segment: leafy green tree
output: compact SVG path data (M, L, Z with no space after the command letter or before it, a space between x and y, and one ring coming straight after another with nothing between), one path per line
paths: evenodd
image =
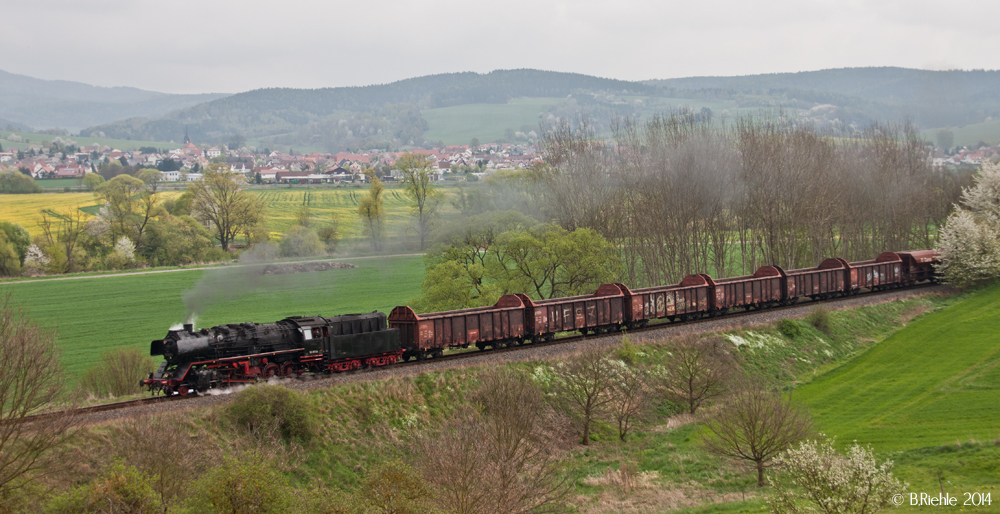
M148 168L142 168L136 174L136 178L140 179L151 191L155 192L159 184L163 178L163 173L156 169Z
M88 257L81 247L81 243L88 237L86 230L87 225L84 221L82 212L78 209L70 209L63 213L58 213L51 210L43 211L41 223L47 253L52 257L51 271L57 273L76 271L87 266L81 266Z
M87 173L83 180L83 184L87 189L89 191L93 191L99 186L105 182L105 180L100 174L96 173Z
M214 248L211 233L194 219L189 216L173 216L163 215L149 226L146 243L146 249L143 254L149 262L158 265L180 265L213 260L208 258L209 252Z
M467 267L454 260L447 260L436 265L427 271L421 286L422 295L411 304L419 312L433 312L491 305L495 304L502 294L499 287L494 284L483 284L482 279L486 269L481 264L473 263Z
M477 137L473 137L470 142L470 147L473 152L477 151L480 145L480 141Z
M502 235L498 244L491 247L489 252L493 257L491 273L498 279L506 283L505 290L521 289L538 298L550 298L583 294L593 292L600 284L612 281L618 268L618 256L613 245L593 230L581 228L570 232L554 225L544 225L525 232L508 232Z
M223 249L228 251L231 243L244 229L258 224L265 217L266 207L264 200L246 189L246 181L243 175L232 171L224 164L211 164L205 171L203 179L193 183L190 188L194 195L191 211L194 217L207 226L212 228Z
M8 243L11 244L18 256L19 261L22 265L28 249L31 244L31 237L28 231L23 226L12 222L4 221L0 223L0 231L2 231Z
M29 176L16 171L4 171L0 173L0 194L29 194L42 192L42 188Z
M105 203L111 241L118 241L122 236L129 237L138 247L142 247L144 242L143 237L145 230L152 217L156 215L158 207L158 199L154 190L150 189L142 180L128 175L117 175L95 189L95 195L101 202Z
M432 162L430 157L423 154L405 153L396 161L396 167L401 173L406 194L414 201L413 212L417 219L421 250L425 250L425 240L432 221L436 213L436 207L441 196L439 192L435 190L432 179L433 173L431 169Z
M7 235L0 230L0 276L20 276L22 259L18 255L13 245L7 239Z
M384 187L381 181L373 174L369 176L371 183L368 194L362 197L358 206L358 212L367 227L367 231L372 244L372 248L376 250L380 249L384 231L385 212L383 195L384 191Z

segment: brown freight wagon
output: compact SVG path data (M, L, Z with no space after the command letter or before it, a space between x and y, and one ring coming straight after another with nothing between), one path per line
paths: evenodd
M874 260L849 263L850 270L851 292L856 293L863 288L874 290L884 289L902 284L902 261L896 253L890 252L884 252Z
M803 297L809 297L813 299L824 299L845 294L848 290L850 265L844 259L836 258L824 259L817 267L790 270L786 272L787 288L786 297L790 302L794 302Z
M928 280L934 280L934 264L939 263L939 254L934 250L916 250L907 252L896 252L896 255L901 259L902 267L903 282L907 284Z
M616 284L625 295L626 324L630 328L648 325L649 320L666 318L671 321L697 318L710 311L709 303L710 285L703 275L688 275L679 285L659 286L630 290L622 284Z
M624 325L625 319L624 307L625 303L625 296L619 284L603 284L594 294L534 301L524 294L517 294L525 306L525 337L538 341L551 339L554 334L561 331L602 332L618 330Z
M523 342L524 334L524 304L517 295L505 295L493 306L423 314L416 314L409 306L399 306L393 309L388 319L389 327L399 329L404 361L414 357L422 359L428 356L440 356L445 347L467 347L472 343L482 350L489 346L496 347Z
M784 292L784 273L779 267L767 265L761 267L752 275L714 280L706 274L701 275L713 291L710 295L709 310L711 314L726 313L729 309L742 308L749 310L754 307L761 307L773 305L780 303L785 299Z

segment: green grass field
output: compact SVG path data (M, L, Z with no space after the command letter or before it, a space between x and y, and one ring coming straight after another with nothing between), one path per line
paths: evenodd
M522 125L529 125L536 129L539 123L539 113L546 110L548 106L564 103L566 99L556 98L516 98L505 104L471 104L433 109L423 110L422 115L429 125L429 129L423 135L427 141L442 141L446 144L469 144L471 138L476 137L484 143L504 138L504 132L508 128L518 131Z
M61 189L65 187L77 187L82 186L83 180L81 179L74 179L70 178L68 179L48 179L36 180L36 182L40 187L48 189Z
M69 280L43 280L0 283L0 295L10 294L12 301L25 307L31 317L42 326L57 332L64 365L71 376L77 376L97 361L104 350L120 347L133 347L146 351L151 340L164 337L169 327L182 321L187 311L181 295L203 277L220 292L217 302L200 315L197 325L202 327L243 321L272 322L291 315L330 315L378 310L385 312L418 296L424 269L422 257L375 258L344 261L356 264L357 268L308 273L261 276L251 276L237 268L221 268L205 271L181 271L169 273Z
M954 135L954 145L959 146L972 146L982 141L992 145L1000 144L1000 120L993 120L985 122L973 124L960 127L947 127L947 129L952 131ZM922 134L927 140L937 142L937 132L943 128L935 128L922 131Z
M811 407L814 418L821 429L846 441L856 440L873 445L879 451L912 449L972 440L993 440L1000 436L1000 319L1000 286L994 286L946 308L921 317L859 357L797 389L795 395Z

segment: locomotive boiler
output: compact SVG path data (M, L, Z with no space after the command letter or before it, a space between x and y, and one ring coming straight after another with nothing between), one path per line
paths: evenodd
M197 330L190 324L169 331L166 337L151 342L150 355L164 358L158 370L141 383L153 391L185 395L192 391L202 392L212 388L252 382L278 377L291 377L307 372L322 372L343 371L392 364L402 355L398 330L387 326L385 314L375 312L331 317L289 317L274 323L245 323L221 325Z

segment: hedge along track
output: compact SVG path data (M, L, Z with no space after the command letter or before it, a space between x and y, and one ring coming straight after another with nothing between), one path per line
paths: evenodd
M704 332L725 330L741 326L770 323L783 318L782 313L798 310L797 316L805 315L801 311L819 305L859 304L858 306L883 302L865 301L887 296L908 296L917 295L926 290L952 291L951 287L930 283L914 286L823 300L810 300L791 305L731 313L724 316L705 318L684 322L662 322L623 332L563 336L550 341L509 346L480 351L471 349L428 359L397 363L388 366L324 375L312 375L297 379L286 379L275 382L297 389L314 389L345 381L388 378L395 371L404 371L408 374L419 373L421 368L436 369L440 367L450 367L464 360L470 359L481 365L484 359L503 356L496 361L507 360L518 352L557 347L574 343L599 342L609 344L626 334L633 335L665 332L671 329L686 332ZM125 401L32 415L25 418L31 423L66 415L81 417L89 424L125 417L128 410L149 411L175 407L179 405L150 407L155 404L174 403L193 406L222 401L232 392L243 388L239 387L214 389L206 394L192 394L185 396L155 396ZM765 318L755 323L742 323L737 320L752 320L756 318ZM673 334L664 334L658 337L668 337ZM201 400L191 403L187 400Z

